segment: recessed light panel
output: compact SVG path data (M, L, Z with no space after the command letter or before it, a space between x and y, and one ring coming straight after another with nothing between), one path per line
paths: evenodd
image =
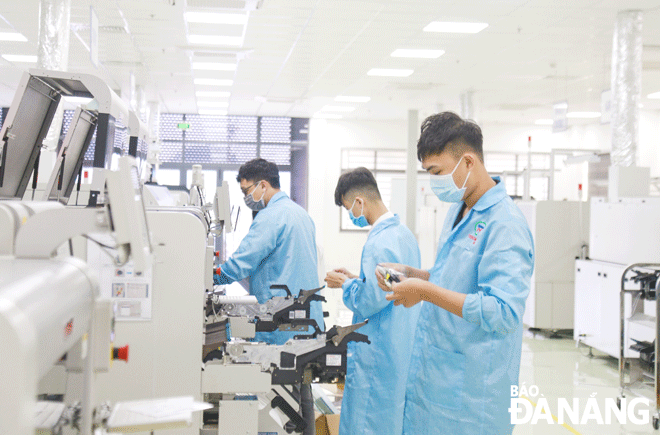
M487 23L452 22L446 22L434 21L427 25L423 30L427 32L457 33L472 33L470 34L478 33L487 27L489 27Z
M438 58L444 54L444 50L420 49L398 49L391 53L391 57L416 58L433 59Z
M394 77L407 77L413 74L414 70L410 69L393 69L371 68L367 73L367 75L371 76Z
M365 103L369 101L370 101L370 97L366 96L336 96L334 100L338 102L360 103Z

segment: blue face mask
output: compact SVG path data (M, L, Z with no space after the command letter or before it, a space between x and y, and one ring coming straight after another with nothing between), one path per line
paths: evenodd
M463 198L466 188L466 183L471 171L467 175L462 187L458 188L453 178L453 174L458 167L462 159L462 156L458 163L452 172L453 173L442 175L431 175L430 185L433 192L442 202L460 202Z
M361 214L359 217L355 217L352 212L352 210L355 204L355 199L349 211L349 215L351 220L353 224L361 228L368 226L369 224L366 218L363 213L364 206L362 204L362 209Z

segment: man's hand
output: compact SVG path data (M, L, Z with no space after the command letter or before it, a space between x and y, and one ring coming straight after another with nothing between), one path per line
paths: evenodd
M345 275L350 279L354 279L359 277L358 276L353 274L350 272L345 268L338 268L333 270L335 271L333 272L341 273Z
M397 283L392 283L392 288L388 290L392 293L386 294L386 299L393 301L395 306L404 305L407 309L422 301L422 288L425 282L423 280L416 278L409 278Z
M330 288L341 288L345 281L350 278L346 274L339 272L333 271L329 271L324 280Z

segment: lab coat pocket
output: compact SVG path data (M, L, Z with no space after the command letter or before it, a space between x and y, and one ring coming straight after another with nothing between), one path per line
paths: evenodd
M464 373L466 362L465 356L459 353L454 352L441 349L431 345L428 351L434 354L426 361L432 361L435 363L426 365L423 369L424 375L422 381L425 386L426 392L425 396L427 400L441 407L449 409L461 409L464 383Z

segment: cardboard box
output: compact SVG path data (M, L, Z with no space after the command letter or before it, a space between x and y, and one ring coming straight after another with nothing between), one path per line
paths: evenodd
M340 414L322 414L315 420L316 435L339 435L339 428Z

